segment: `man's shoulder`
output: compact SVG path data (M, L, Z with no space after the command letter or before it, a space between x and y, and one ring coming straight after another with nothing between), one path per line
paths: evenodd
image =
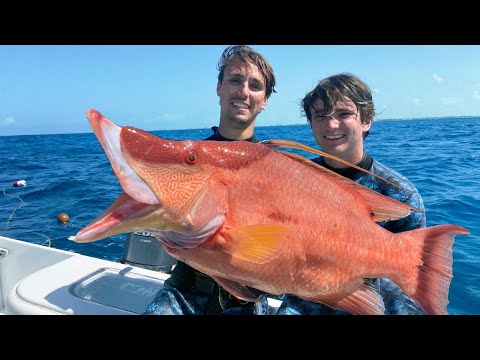
M374 178L376 183L374 190L400 201L411 205L420 209L424 207L422 198L420 193L413 183L404 175L379 162L374 159L370 170L375 174L380 176L397 185L398 186L393 186L378 178Z
M395 170L388 166L376 160L374 158L371 167L371 171L377 174L381 173L388 173L393 175L397 177L404 178L406 179L406 177L396 170Z
M223 141L231 141L229 142L235 141L239 141L239 140L224 138L219 132L219 127L217 126L212 126L211 129L213 132L213 134L203 140ZM245 139L245 141L256 143L260 142L260 140L254 135L248 139Z
M370 169L375 174L380 176L397 185L393 186L382 180L370 175L363 178L375 179L370 183L360 183L382 194L412 206L423 212L412 211L410 215L401 219L379 223L382 226L393 232L400 232L425 227L426 221L423 200L419 192L412 182L403 175L387 166L374 160Z
M217 140L218 136L218 126L212 126L211 129L213 133L214 134L212 134L206 138L202 139L205 140Z
M406 176L375 160L374 159L369 170L374 174L383 178L396 185L395 186L377 177L367 174L361 177L357 182L362 185L387 196L419 208L423 208L423 200L418 190L415 186Z
M417 190L414 185L406 176L395 170L381 163L374 159L373 160L372 165L370 169L371 172L384 178L398 185L404 189L408 188L417 192ZM377 180L383 182L383 180L379 179Z

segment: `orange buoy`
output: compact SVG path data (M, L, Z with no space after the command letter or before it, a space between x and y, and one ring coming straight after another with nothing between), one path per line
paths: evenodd
M57 218L56 216L58 222L62 222L65 223L69 222L70 218L69 220L69 215L65 213L61 213L57 215Z

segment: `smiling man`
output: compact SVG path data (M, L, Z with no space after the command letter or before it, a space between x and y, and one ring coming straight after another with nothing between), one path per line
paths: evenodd
M304 97L301 103L302 111L311 126L314 137L317 143L325 152L345 160L382 177L397 185L397 188L378 178L334 160L322 157L318 157L312 160L319 164L368 188L422 210L424 212L413 212L408 216L399 220L383 222L379 224L390 231L395 233L426 227L426 219L423 201L417 189L407 178L370 157L364 150L364 140L368 136L375 114L375 110L371 92L368 85L352 74L343 73L328 77L320 81L318 85ZM388 279L366 279L382 296L385 306L385 314L419 314L423 313L407 295L394 283ZM324 305L303 300L291 295L283 295L283 302L277 313L282 315L297 314L346 314Z
M218 129L214 126L213 130L227 140L247 140L252 138L256 119L259 114L265 107L271 94L274 90L275 80L271 67L261 55L247 47L231 47L226 49L217 67L219 71L217 87L217 94L220 100L220 120ZM214 140L215 133L209 140Z
M367 104L368 101L356 100L361 104L366 104L358 108L355 102L345 95L342 99L339 89L337 94L332 90L333 94L329 95L328 90L324 92L325 100L318 98L313 98L309 105L309 121L311 125L314 137L318 145L326 152L354 164L360 163L365 154L363 148L363 141L368 133L372 123L374 114L373 103ZM329 165L335 168L346 168L349 166L328 158L323 160ZM318 88L317 90L320 94L323 88ZM364 84L358 83L358 87ZM333 99L328 99L330 95Z

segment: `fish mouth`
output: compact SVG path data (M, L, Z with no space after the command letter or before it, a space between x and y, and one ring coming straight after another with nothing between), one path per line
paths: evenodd
M140 219L162 210L161 206L145 204L137 201L124 192L120 196L117 200L85 227L74 236L68 239L80 243L92 242L121 233L144 229L134 224Z
M88 109L86 115L93 130L109 159L114 172L118 179L124 191L122 195L100 215L84 228L74 237L68 239L78 242L90 242L102 239L106 237L129 231L140 230L139 225L146 225L154 213L157 217L162 211L162 206L156 195L145 182L134 170L125 159L122 153L121 147L120 136L122 128L118 126L103 116L96 110ZM128 131L136 131L133 129L128 129ZM142 217L142 221L138 220Z
M172 250L194 248L206 241L213 235L224 222L224 216L218 214L196 228L191 224L195 221L191 218L196 210L196 205L208 196L204 191L200 192L189 212L179 219L170 211L166 210L165 205L148 184L133 168L140 162L145 166L145 154L141 145L145 146L145 142L154 141L154 136L141 130L129 127L119 127L96 110L90 109L87 113L87 117L93 130L109 159L113 170L124 191L117 200L85 227L78 232L76 236L68 237L71 241L82 243L97 241L110 236L138 230L147 230L153 233L162 244ZM156 158L161 153L156 153L149 158ZM136 151L136 155L131 155L132 147ZM145 140L145 135L150 136ZM152 187L158 185L152 183Z
M86 114L90 124L95 134L102 146L109 159L114 172L124 190L130 197L139 202L152 205L159 204L159 200L155 194L145 182L126 161L121 150L120 135L122 128L118 126L103 116L97 110L89 109ZM135 132L135 129L128 129L126 130Z

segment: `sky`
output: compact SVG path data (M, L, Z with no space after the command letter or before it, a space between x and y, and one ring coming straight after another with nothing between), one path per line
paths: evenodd
M85 115L87 109L94 108L118 125L130 125L147 131L208 128L218 125L220 110L216 89L218 72L216 65L226 45L0 45L0 136L46 134L85 133L92 132ZM377 114L375 120L462 116L480 116L480 45L250 45L266 57L274 69L277 84L266 108L257 118L256 126L306 124L306 118L301 116L300 101L322 78L342 72L349 72L358 76L371 87Z

